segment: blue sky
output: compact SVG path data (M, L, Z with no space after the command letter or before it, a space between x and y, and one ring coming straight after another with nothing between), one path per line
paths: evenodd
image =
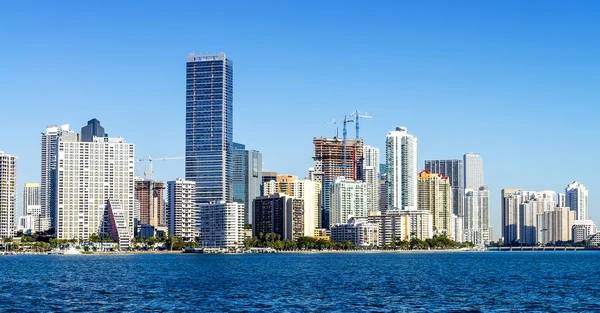
M314 1L99 1L15 2L0 3L0 150L19 156L19 184L39 181L40 135L47 124L70 124L77 130L93 117L98 118L109 133L135 143L137 156L184 156L185 79L185 59L190 52L225 52L234 62L234 139L252 149L263 151L264 169L303 176L312 164L312 137L333 136L336 127L325 122L358 109L376 117L361 124L361 134L368 144L383 148L386 133L397 126L406 126L419 140L419 160L438 158L459 158L466 152L479 152L484 157L485 181L491 192L491 219L497 237L500 233L500 188L519 187L530 190L563 190L567 184L577 179L590 189L590 216L598 222L600 186L589 166L596 165L599 87L600 23L597 18L597 2L512 1L426 1L418 4L398 1L380 2ZM164 181L183 176L183 161L155 162L155 177Z

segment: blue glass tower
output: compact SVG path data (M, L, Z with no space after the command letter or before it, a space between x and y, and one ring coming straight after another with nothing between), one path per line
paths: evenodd
M186 180L196 181L196 203L208 203L221 200L232 201L232 166L233 98L233 62L227 58L223 52L216 54L193 54L188 56L186 68L186 149L185 172Z

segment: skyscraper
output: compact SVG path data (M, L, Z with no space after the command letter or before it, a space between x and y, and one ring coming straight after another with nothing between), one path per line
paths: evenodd
M387 209L416 210L418 201L417 188L417 182L418 168L417 159L418 155L417 138L409 134L406 127L398 127L393 131L389 132L386 139L386 164L388 188L387 193L388 191Z
M480 154L470 153L466 153L463 158L464 162L464 188L467 189L477 190L484 185L484 181L483 162Z
M342 176L335 179L331 192L331 200L330 223L331 225L339 223L347 223L349 217L367 217L369 211L367 198L368 194L367 184L361 181L347 180Z
M100 125L100 121L94 118L93 119L88 121L86 126L82 127L81 130L81 141L84 142L92 142L93 137L106 137L109 135L105 133L104 128Z
M196 203L209 203L213 201L232 201L232 188L231 184L232 172L233 105L233 62L227 58L223 52L216 54L193 54L188 56L186 67L186 149L185 172L186 180L196 181Z
M14 232L14 226L16 206L17 184L17 156L6 154L2 151L0 151L0 238L12 237Z
M58 139L61 134L68 133L74 136L78 135L73 131L69 129L69 124L58 126L54 125L46 127L46 132L41 134L41 176L40 185L41 189L40 193L41 201L41 216L39 228L43 231L49 229L51 225L55 225L56 209L57 211L56 202L57 187L56 184L56 168L58 157Z
M329 228L330 223L329 219L330 215L331 195L331 189L336 177L344 176L348 179L357 180L362 179L360 168L362 164L363 154L363 141L359 139L347 139L344 149L344 140L337 138L313 138L314 150L313 158L314 164L314 180L322 185L321 198L322 212L321 227L325 228Z
M501 195L502 201L501 205L502 223L502 234L505 244L510 244L518 241L520 234L520 230L519 226L520 222L520 204L524 202L525 197L521 189L501 189Z
M566 187L566 206L572 210L576 212L575 217L576 220L588 220L588 192L584 185L579 182L575 181Z
M380 152L378 148L366 145L363 149L363 163L362 170L363 172L362 177L367 186L367 206L369 211L375 211L379 210L380 204L379 198L380 174L379 172L380 168Z
M162 227L166 226L166 210L164 206L164 183L150 180L135 180L135 199L139 204L139 214L136 218L140 223L157 227Z
M464 192L463 187L464 173L463 160L457 159L452 159L448 160L425 160L425 170L431 173L438 173L444 176L448 177L451 188L452 196L452 213L459 217L463 217L463 200Z
M95 137L92 142L83 142L79 141L76 134L68 133L62 133L58 141L57 166L57 212L54 226L56 230L56 238L61 239L75 239L86 240L93 234L102 233L116 236L114 229L108 226L115 223L119 224L118 229L118 235L121 246L133 236L135 214L134 209L134 144L126 143L123 138L103 137ZM114 216L107 216L108 211L112 212ZM124 228L129 238L125 238Z
M244 144L233 143L233 173L232 177L233 193L233 201L244 204L245 211L244 216L244 220L246 224L251 224L253 211L253 199L261 195L261 184L263 179L262 174L262 155L259 151L253 150L246 150Z
M432 216L433 225L433 230L439 233L447 233L449 236L454 237L451 233L451 218L452 214L450 185L449 182L449 178L440 174L431 173L425 169L418 174L418 210L425 210L430 212Z
M23 198L23 216L30 216L31 221L33 225L33 231L40 231L39 224L41 216L41 212L40 183L26 183L24 187Z
M483 246L489 243L489 226L490 222L489 217L489 192L486 186L480 186L477 190L465 189L465 215L464 220L465 236L466 240L471 242L477 246Z

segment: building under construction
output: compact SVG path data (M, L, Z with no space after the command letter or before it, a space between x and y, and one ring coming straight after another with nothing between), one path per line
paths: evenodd
M166 218L163 193L164 191L164 183L151 180L135 180L135 198L139 204L139 214L138 218L140 223L150 225L156 228L166 226Z
M348 179L357 180L361 180L362 172L361 167L363 156L363 148L364 144L362 139L346 139L345 144L343 139L335 138L313 138L314 150L313 158L314 162L314 171L313 173L315 181L321 183L322 189L321 195L322 211L322 223L321 227L325 228L329 228L330 194L331 187L336 177L344 176Z

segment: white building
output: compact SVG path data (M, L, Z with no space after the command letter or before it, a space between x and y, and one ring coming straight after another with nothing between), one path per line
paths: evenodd
M483 246L489 243L489 227L490 223L489 216L489 192L484 185L476 190L465 189L465 195L464 208L465 214L464 218L465 240L470 242L477 246Z
M131 220L129 216L131 212L128 210L121 207L118 200L108 200L106 204L106 212L104 224L106 225L105 229L105 233L107 233L111 239L119 245L120 249L126 249L130 247L133 236L130 225Z
M557 202L557 206L560 207L566 207L566 194L564 193L558 193Z
M202 248L237 248L243 245L244 241L244 204L240 203L227 203L222 201L199 205L198 227L200 240L199 243Z
M566 206L569 207L576 212L576 220L588 220L588 190L579 182L575 181L566 187Z
M196 221L195 182L181 179L177 179L174 181L168 181L168 194L167 199L168 203L167 210L167 222L169 234L182 237L184 241L188 242L195 240L196 228Z
M595 223L590 220L575 220L572 229L572 237L574 242L580 242L588 239L588 237L597 233L597 229Z
M432 217L429 211L421 210L387 210L381 211L370 212L368 219L370 223L379 225L379 245L389 245L395 240L404 240L408 241L412 238L416 238L423 240L433 237L433 228Z
M351 217L367 217L369 210L367 200L367 184L361 181L349 180L342 176L335 179L333 186L331 189L331 198L330 221L332 224L339 224L344 223Z
M79 142L77 134L72 133L62 133L58 141L57 169L56 173L57 185L57 209L55 223L56 235L58 239L72 239L87 240L92 234L107 233L107 227L104 223L107 213L107 204L109 200L126 213L128 233L133 237L134 219L134 144L126 143L122 138L104 137L94 137L93 142Z
M0 151L0 238L12 237L14 233L14 225L16 206L17 166L17 156L6 154L2 151Z
M380 207L379 196L380 198L379 190L380 180L379 182L380 173L379 169L380 165L380 149L367 145L363 147L363 164L362 168L364 181L367 185L367 206L369 211L377 211Z
M519 226L520 222L520 206L526 199L522 189L502 189L501 193L502 195L502 235L505 244L510 244L518 241L520 237L520 230Z
M537 222L538 216L538 201L534 199L528 200L520 204L519 213L519 220L520 222L519 227L520 229L519 242L526 245L536 245L538 242L537 234L538 234Z
M575 219L575 212L570 210L568 207L557 207L550 211L545 211L537 215L538 242L545 245L546 244L560 242L564 242L572 240L572 229Z
M32 216L26 215L24 216L20 216L18 219L17 225L16 226L16 230L17 232L21 231L25 234L31 234L34 232L35 226L35 221Z
M450 235L453 240L457 242L461 242L461 244L464 240L464 225L463 227L464 218L453 214L451 217L451 224Z
M477 190L484 185L484 177L483 162L480 154L472 153L467 153L463 156L464 170L464 174L465 176L463 181L465 189Z
M350 241L357 246L364 247L375 246L379 246L379 225L370 223L367 218L350 218L347 223L335 224L331 226L330 235L331 241L335 242Z
M57 201L56 197L57 187L56 183L57 173L58 141L60 136L64 133L76 135L74 131L70 130L69 124L47 126L45 132L41 134L41 173L40 190L41 218L39 228L42 231L48 230L51 226L56 224L55 221L57 209L56 205Z
M398 127L393 131L389 132L386 138L386 153L387 191L387 205L388 209L416 210L418 200L417 189L418 161L418 146L417 138L409 134L406 127Z
M46 219L42 216L41 211L41 197L40 193L41 191L39 183L26 183L24 187L23 198L23 215L31 217L32 226L31 231L36 232L42 231L40 222L43 221L46 225Z

